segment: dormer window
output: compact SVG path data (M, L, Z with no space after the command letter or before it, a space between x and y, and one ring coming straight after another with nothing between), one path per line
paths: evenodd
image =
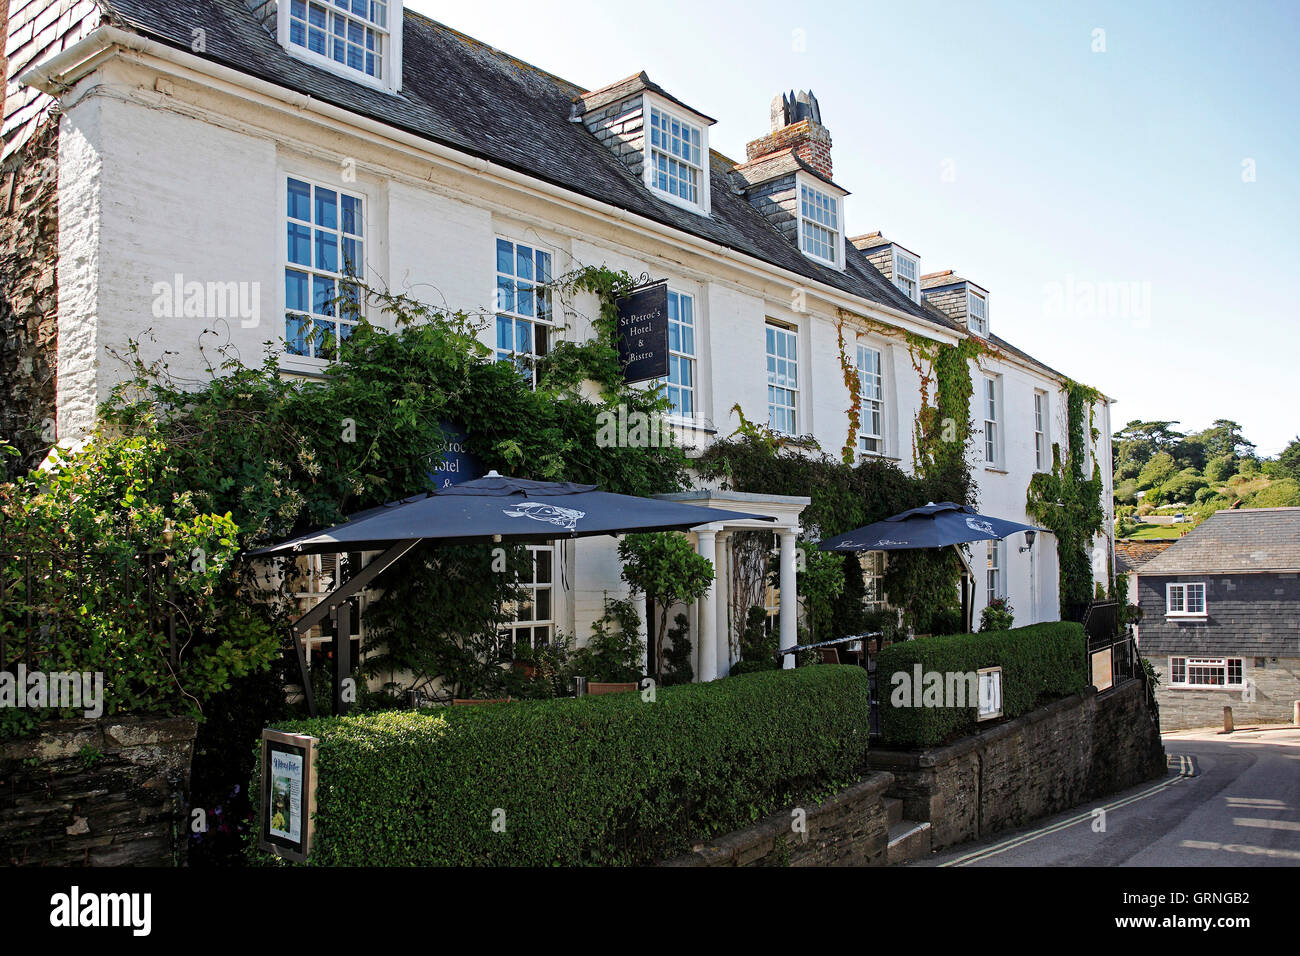
M707 215L709 210L709 187L706 160L708 155L707 128L670 111L656 100L646 95L645 102L646 124L648 132L645 172L647 185L658 195L675 204Z
M910 300L919 301L919 264L917 259L902 252L895 247L893 275L895 284Z
M286 49L292 54L350 79L394 91L400 86L400 48L402 0L280 0L278 32Z
M841 268L843 259L840 221L839 198L800 181L799 218L800 249L811 258L837 268Z
M986 338L988 333L987 300L983 295L972 291L968 291L968 330Z

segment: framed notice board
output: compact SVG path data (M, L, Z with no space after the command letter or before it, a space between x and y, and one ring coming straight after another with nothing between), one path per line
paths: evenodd
M617 299L615 304L618 315L617 346L625 380L628 384L666 377L669 372L668 292L666 281L661 281L633 290L627 295Z
M260 848L294 862L304 862L310 853L313 830L313 817L316 807L316 760L319 741L315 738L265 729L262 734L258 820Z

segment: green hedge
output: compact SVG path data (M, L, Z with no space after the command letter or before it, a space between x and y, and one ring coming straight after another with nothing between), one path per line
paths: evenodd
M876 662L882 740L888 746L921 747L941 745L954 737L975 732L978 722L976 701L967 707L912 706L912 697L905 695L904 706L895 706L896 674L903 673L913 682L915 664L921 664L922 672L965 673L992 666L1002 666L1003 716L1012 718L1028 712L1042 701L1081 692L1090 682L1086 664L1086 641L1082 625L1072 622L1048 622L1005 631L927 637L892 645L881 651Z
M652 863L688 849L692 843L738 828L803 799L824 795L855 780L865 767L869 727L869 692L866 672L858 667L831 665L745 675L708 683L659 688L652 704L638 692L584 698L515 702L484 707L447 708L437 713L396 712L290 722L276 728L319 738L316 834L310 862L319 865L558 865ZM505 832L493 832L493 812L505 810Z

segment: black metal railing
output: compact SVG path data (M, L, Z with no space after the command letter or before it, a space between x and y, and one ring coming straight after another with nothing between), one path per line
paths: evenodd
M171 664L176 667L179 650L176 633L174 560L170 552L110 553L75 549L17 548L7 541L0 545L0 671L22 663L29 669L39 665L43 655L57 643L77 640L89 628L102 627L109 619L167 640Z

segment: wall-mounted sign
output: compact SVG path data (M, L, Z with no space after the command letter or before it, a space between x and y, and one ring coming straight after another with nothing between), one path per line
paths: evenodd
M468 435L463 427L443 421L440 425L443 436L443 442L438 453L433 457L431 476L435 488L442 488L480 477L484 472L482 462L475 456L466 450Z
M617 344L625 381L632 383L667 377L669 369L667 282L660 282L637 290L615 301L618 315Z
M310 852L313 829L312 818L316 808L316 759L319 741L315 738L264 729L262 735L259 817L259 847L294 862L304 862Z
M978 677L978 709L977 720L982 721L996 718L1002 716L1003 711L1002 700L1002 667L981 668L977 673Z

